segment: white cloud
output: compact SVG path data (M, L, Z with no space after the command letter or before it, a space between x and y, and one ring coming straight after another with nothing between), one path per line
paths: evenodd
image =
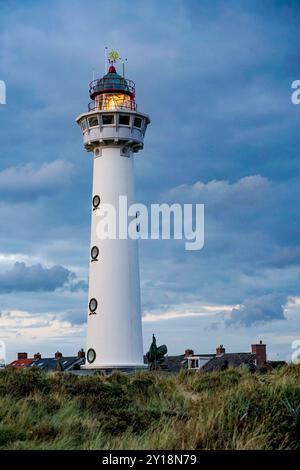
M0 313L0 340L5 342L8 353L8 361L13 360L16 356L16 352L21 349L33 353L38 351L42 352L44 356L48 354L52 355L58 349L62 350L66 354L70 353L74 355L83 343L85 332L85 325L81 324L74 325L69 321L61 319L59 314L49 313L41 313L34 314L27 311L17 310L6 311Z
M147 323L152 322L168 321L182 318L201 317L211 318L222 314L222 319L226 313L230 313L234 307L238 307L239 306L225 305L202 305L197 302L192 302L190 303L184 303L173 306L171 308L164 311L160 311L156 309L143 312L143 322Z
M70 321L60 320L58 314L50 313L34 314L29 312L17 310L13 310L11 311L7 311L1 312L0 319L1 337L11 338L18 334L22 336L22 341L30 340L38 336L40 340L44 339L48 339L54 336L57 338L61 338L67 335L71 335L83 329L83 325L72 325Z
M207 316L207 313L193 312L173 312L169 311L171 312L167 312L160 314L152 314L148 312L147 311L143 317L143 322L157 322L161 321L172 320L180 318L197 317Z
M230 201L235 203L238 201L240 205L250 202L250 197L253 204L253 199L263 198L271 187L271 183L267 178L258 174L256 175L249 175L232 182L225 180L212 180L205 183L201 181L198 181L191 185L185 184L177 186L169 190L165 195L169 199L181 201L197 201L218 204L227 205Z

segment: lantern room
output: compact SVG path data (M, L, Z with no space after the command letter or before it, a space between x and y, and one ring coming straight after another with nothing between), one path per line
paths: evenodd
M112 63L108 69L108 73L101 78L90 83L89 93L92 100L93 100L89 105L89 111L96 110L121 110L123 109L136 111L135 94L135 85L133 81L126 79L117 73L115 67Z
M129 146L132 151L136 152L143 147L143 141L146 130L150 120L149 116L136 111L138 110L135 101L135 86L134 82L125 78L124 63L122 76L118 74L115 67L115 63L118 58L116 51L112 51L109 55L109 65L104 76L91 82L89 86L89 94L92 101L89 103L88 112L81 114L76 120L80 126L83 136L84 145L87 151L99 151L100 147L115 145Z

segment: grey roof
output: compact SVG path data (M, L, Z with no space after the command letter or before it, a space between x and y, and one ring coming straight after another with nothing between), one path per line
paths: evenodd
M249 362L255 360L256 354L248 352L246 353L226 353L221 356L217 357L217 356L213 358L205 364L202 368L202 370L209 371L220 371L224 365L228 362L228 367L238 367L244 364L248 364Z
M182 361L183 361L185 356L184 355L180 355L178 356L167 356L165 360L165 363L167 367L167 370L171 372L177 372L180 370Z
M72 370L75 365L81 365L85 362L84 358L79 358L76 356L72 356L74 357L62 357L62 358L58 360L54 358L45 358L37 359L32 362L29 367L37 367L43 370L49 371L53 371L57 370L58 365L58 361L60 363L64 371Z
M173 372L179 372L181 368L185 367L185 364L187 367L187 357L183 354L184 355L172 356L165 356L165 358L162 364L161 365L161 369L166 371ZM215 356L214 354L195 354L192 356L207 358L211 358ZM146 356L144 356L144 363L147 364L148 362Z
M181 363L184 358L184 355L175 356L171 356L165 355L164 360L160 365L160 369L166 371L176 372L180 370L181 366ZM146 355L144 355L144 364L148 364L148 359Z

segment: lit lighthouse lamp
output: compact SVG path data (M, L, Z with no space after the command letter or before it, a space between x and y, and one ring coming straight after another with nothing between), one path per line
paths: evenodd
M76 120L82 131L84 148L89 152L93 152L93 189L91 209L91 236L88 309L87 322L86 369L129 369L143 367L143 358L138 247L138 242L129 238L123 239L99 239L97 235L97 225L99 221L99 211L103 203L113 205L118 213L119 201L120 196L126 196L128 207L135 203L134 178L134 154L143 148L143 142L147 126L150 122L150 118L137 110L135 99L135 86L133 82L118 74L114 65L118 57L113 50L109 56L109 69L103 77L92 82L89 90L92 101L89 105L88 111L80 115Z
M116 72L115 67L112 62L106 75L100 79L93 81L90 86L90 95L93 101L93 102L89 104L89 110L102 110L127 109L136 110L136 105L134 100L135 96L135 89L134 82L127 80Z

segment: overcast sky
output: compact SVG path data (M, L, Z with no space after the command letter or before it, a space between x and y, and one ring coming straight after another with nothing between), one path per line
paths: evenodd
M298 1L241 0L131 1L102 0L0 1L0 80L6 80L8 104L0 106L0 339L6 342L9 359L13 359L18 349L50 356L59 348L65 355L74 354L85 345L89 256L92 156L84 151L80 131L75 122L76 116L87 110L89 81L104 74L104 47L114 48L128 60L126 73L136 84L138 108L151 116L143 151L136 156L135 167L138 202L147 204L160 202L205 203L205 245L202 251L185 251L182 241L141 241L140 250L144 345L145 352L155 331L159 345L166 342L170 354L182 353L184 349L191 348L200 353L212 353L220 342L230 351L248 351L252 342L266 341L270 358L290 360L292 340L300 339L300 275L299 207L300 185L299 133L300 107L291 103L291 82L300 78L299 51L300 5Z

